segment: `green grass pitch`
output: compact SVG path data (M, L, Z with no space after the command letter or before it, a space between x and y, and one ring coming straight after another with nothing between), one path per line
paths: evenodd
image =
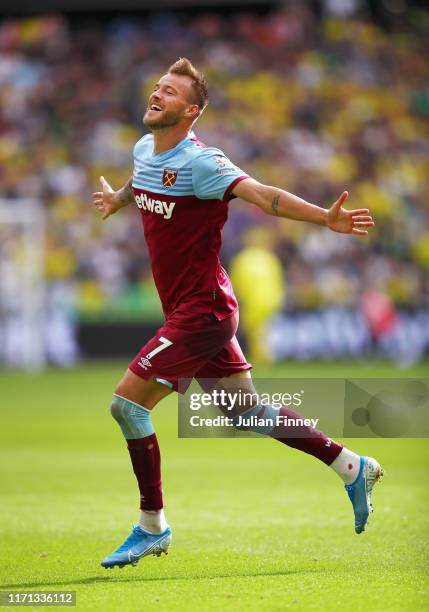
M120 544L138 517L138 496L124 441L108 410L114 386L126 365L122 363L89 364L70 371L56 371L30 376L8 371L0 372L1 409L0 446L1 498L0 511L0 590L76 590L78 610L247 610L428 610L427 567L429 489L428 484L429 448L428 440L354 440L349 444L358 452L377 456L387 471L382 483L374 489L375 512L364 535L354 535L351 505L337 476L316 460L268 439L225 439L185 440L177 438L176 398L171 396L156 409L153 420L161 444L167 517L173 529L173 543L168 556L144 558L137 566L105 571L98 562ZM382 362L290 365L256 371L260 376L301 377L426 376L428 363L404 371Z

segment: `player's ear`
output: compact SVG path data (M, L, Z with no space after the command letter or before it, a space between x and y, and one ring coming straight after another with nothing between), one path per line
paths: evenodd
M196 104L191 104L188 108L185 114L190 118L194 119L193 120L197 119L200 113L200 109L198 105Z

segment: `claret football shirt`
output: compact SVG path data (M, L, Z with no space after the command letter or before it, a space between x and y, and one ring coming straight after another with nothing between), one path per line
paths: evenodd
M153 135L147 134L134 147L134 169L132 186L136 203L140 210L154 278L166 319L176 313L193 314L212 313L219 320L225 319L236 311L238 306L228 275L220 263L221 231L228 214L228 202L233 197L232 189L248 176L231 162L220 149L204 146L192 132L173 148L156 155L154 151Z

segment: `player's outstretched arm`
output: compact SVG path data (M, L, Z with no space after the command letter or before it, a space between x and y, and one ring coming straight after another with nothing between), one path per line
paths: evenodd
M122 188L115 192L102 175L100 179L102 191L95 192L92 194L94 207L95 206L102 214L101 218L104 220L125 206L131 203L134 199L132 191L132 176L129 180Z
M244 200L255 204L266 213L271 215L308 222L325 226L336 232L360 235L368 235L368 228L374 226L374 222L368 209L347 210L342 206L348 197L348 192L344 191L338 199L328 210L307 202L295 195L278 188L262 184L253 179L249 178L238 183L233 190L234 195Z

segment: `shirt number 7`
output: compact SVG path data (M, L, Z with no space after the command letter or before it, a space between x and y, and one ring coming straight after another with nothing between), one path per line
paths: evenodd
M158 339L161 344L161 345L157 347L150 352L146 355L146 358L150 360L150 359L163 350L167 348L173 344L173 342L169 340L162 336Z

